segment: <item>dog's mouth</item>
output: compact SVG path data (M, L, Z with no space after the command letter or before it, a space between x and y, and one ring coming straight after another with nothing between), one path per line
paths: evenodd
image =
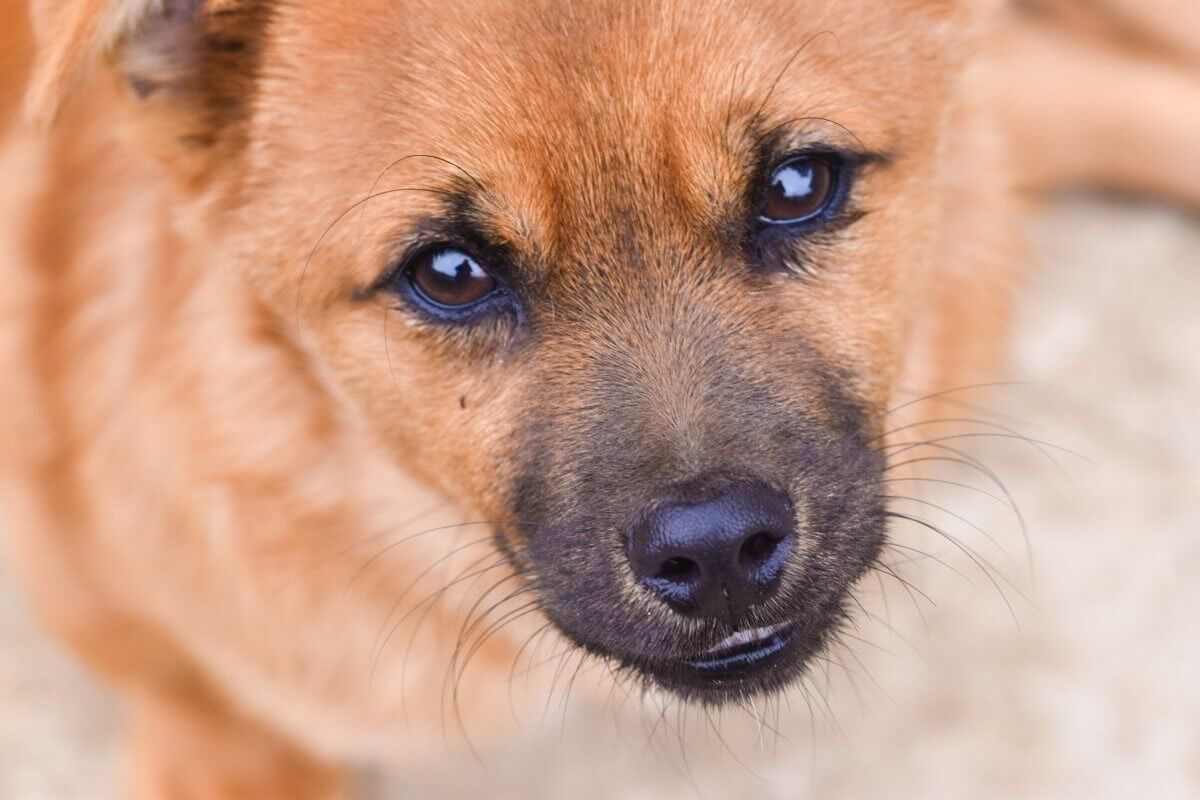
M767 693L783 689L802 672L807 655L818 646L806 636L800 623L791 621L739 630L697 654L657 659L630 659L625 661L654 683L686 698L706 704L718 704L750 694Z
M683 661L683 666L701 680L722 682L739 679L768 668L785 654L794 637L796 627L794 623L782 623L735 632L704 652L697 658Z

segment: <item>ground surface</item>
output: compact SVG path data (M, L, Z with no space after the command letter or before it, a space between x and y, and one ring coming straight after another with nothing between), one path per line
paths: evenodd
M925 510L992 565L1020 627L992 582L965 554L937 537L906 533L904 541L939 557L904 566L904 576L930 597L909 596L892 580L864 584L861 630L862 643L834 654L829 689L821 671L807 698L798 692L787 706L754 709L763 727L745 713L725 713L720 727L733 753L718 743L702 714L624 703L602 715L586 703L554 704L524 739L480 762L467 759L428 764L399 775L370 775L365 793L387 798L800 798L1195 798L1200 789L1200 528L1200 226L1170 210L1076 199L1056 205L1031 226L1039 267L1025 293L1013 372L1033 384L972 393L965 415L1006 413L987 417L1088 456L1094 464L1049 449L1061 468L1033 448L998 437L976 450L1007 484L1028 522L1036 567L1032 587L1020 534L1005 506L977 492L946 487L936 500L989 532L1000 548L956 518ZM38 631L0 572L0 799L118 797L117 715L99 688ZM679 727L685 730L687 762L681 756Z

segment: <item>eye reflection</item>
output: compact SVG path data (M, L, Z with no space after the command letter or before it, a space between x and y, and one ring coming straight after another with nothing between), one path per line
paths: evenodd
M775 177L776 189L789 198L805 198L813 193L814 174L812 168L804 169L797 166L793 166L776 173Z

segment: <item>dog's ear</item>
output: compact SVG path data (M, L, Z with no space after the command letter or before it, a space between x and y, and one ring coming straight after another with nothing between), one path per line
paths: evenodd
M100 69L111 71L121 82L140 138L165 156L173 156L172 150L201 151L229 141L244 113L257 69L257 58L268 13L267 0L34 0L31 13L37 40L37 54L26 97L26 117L37 125L50 125L74 91Z

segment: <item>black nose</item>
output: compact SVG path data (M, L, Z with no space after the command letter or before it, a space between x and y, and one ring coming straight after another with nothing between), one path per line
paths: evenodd
M709 481L676 486L649 504L632 525L629 540L629 558L638 581L680 613L695 617L715 617L735 624L747 609L768 599L775 590L795 534L792 506L785 494L759 482Z

